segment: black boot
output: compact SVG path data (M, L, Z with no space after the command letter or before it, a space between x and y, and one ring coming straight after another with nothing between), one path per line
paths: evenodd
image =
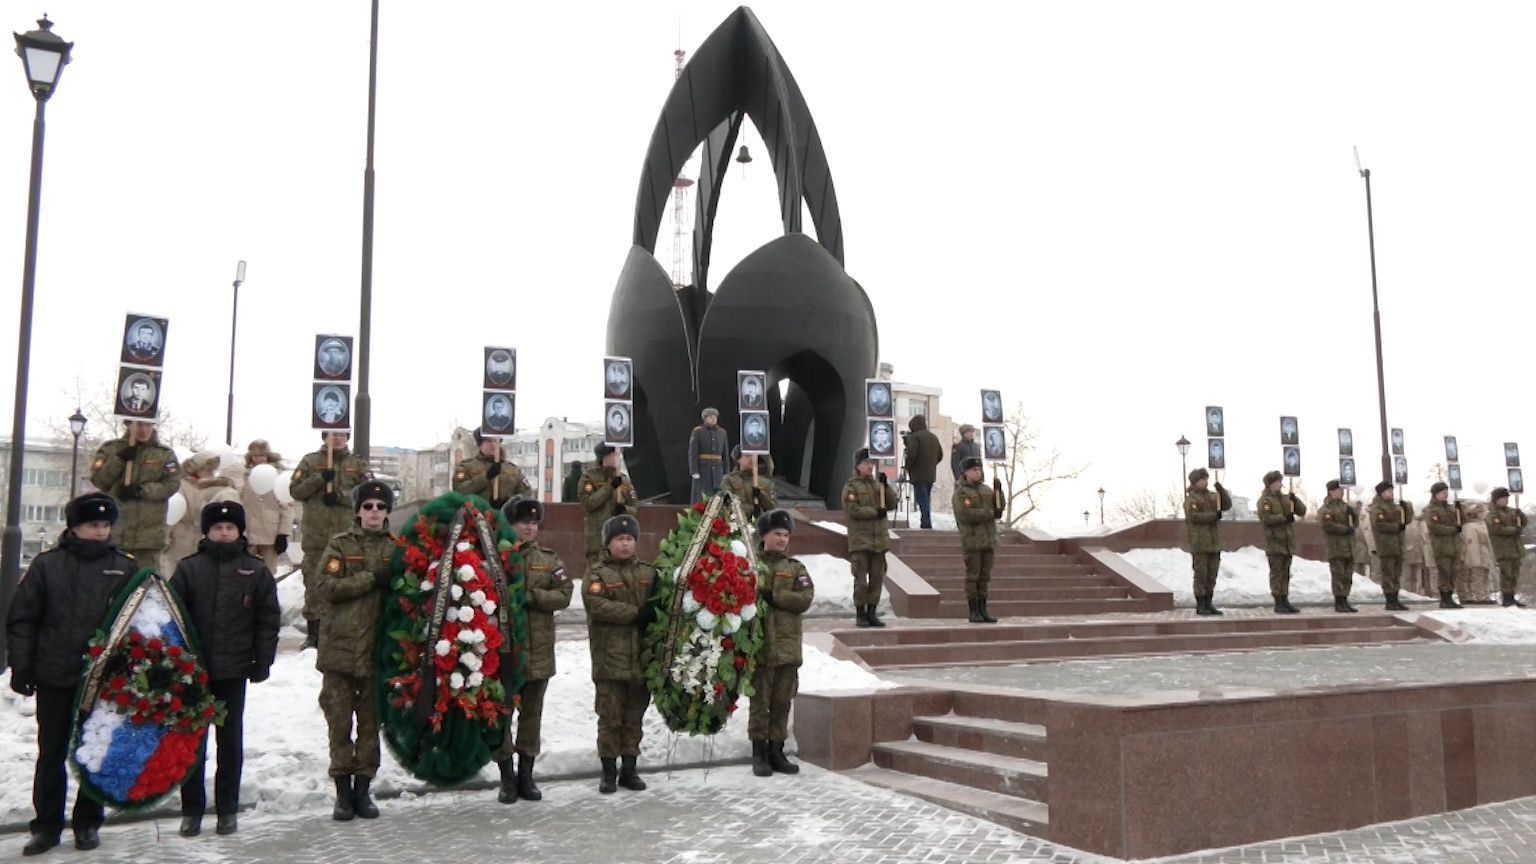
M178 833L183 837L193 837L200 835L201 825L201 816L193 815L184 815L181 821Z
M216 834L221 835L228 835L236 833L238 829L237 818L236 814L228 814L218 815L216 819Z
M753 776L764 777L771 776L773 772L768 760L769 741L752 741L753 761Z
M1196 614L1202 616L1211 615L1216 614L1208 599L1203 596L1199 596L1195 598L1196 600Z
M877 605L869 605L865 607L866 609L866 618L868 622L868 626L878 628L882 628L886 626L884 622L877 617Z
M334 778L336 790L336 799L333 809L333 821L351 821L355 815L353 788L351 775Z
M1273 610L1275 614L1287 614L1286 605L1281 595L1275 594L1277 595L1272 595L1274 599L1274 608Z
M984 623L984 619L981 615L980 610L980 600L973 598L968 600L968 623Z
M1501 606L1506 607L1526 608L1527 604L1522 602L1517 599L1515 593L1511 592L1501 592Z
M870 626L868 618L866 614L866 607L861 605L856 608L856 626L861 628Z
M618 780L619 785L631 791L643 791L648 787L638 774L636 765L637 755L623 755L622 760L622 766Z
M979 608L982 619L986 623L997 623L997 619L990 615L988 608L988 599L984 594L979 601Z
M617 788L616 784L618 771L616 764L617 760L612 757L601 757L602 771L599 787L600 794L613 794Z
M354 810L357 817L365 819L377 818L380 814L370 795L371 778L360 776L353 776L353 798Z
M1214 595L1207 595L1205 601L1207 610L1206 614L1211 615L1220 616L1225 614L1214 605Z
M1461 604L1454 599L1452 592L1441 591L1439 594L1440 601L1439 608L1444 609L1459 609L1463 608Z
M511 757L498 763L500 782L497 799L499 803L508 804L516 802L519 796L516 787L516 777Z
M1357 613L1358 609L1350 605L1346 596L1336 596L1334 610L1337 613Z
M1286 614L1299 614L1300 610L1289 602L1288 594L1281 595L1281 601L1285 608Z
M1408 608L1400 602L1398 592L1388 592L1386 596L1385 610L1390 611L1408 611Z
M542 799L542 792L533 780L533 773L536 757L525 754L518 754L517 789L518 797L531 801L538 801Z
M767 747L768 762L773 772L788 774L796 774L800 771L799 766L789 761L784 753L784 744L781 740L774 742L768 742Z
M306 636L301 650L306 649L317 649L319 640L319 621L316 619L306 618Z
M88 851L97 848L100 844L99 831L96 826L74 828L74 845L77 850Z
M57 836L39 833L34 833L23 847L22 854L25 858L46 853L59 845L61 839Z

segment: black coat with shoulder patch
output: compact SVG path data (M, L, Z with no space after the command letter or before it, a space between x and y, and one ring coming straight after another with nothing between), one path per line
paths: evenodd
M200 657L212 681L238 679L269 669L274 661L280 624L280 611L274 578L262 560L246 552L222 559L206 540L199 544L198 552L181 560L169 584L186 609L201 648Z

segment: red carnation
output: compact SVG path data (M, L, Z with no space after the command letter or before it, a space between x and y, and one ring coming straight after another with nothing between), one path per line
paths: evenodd
M735 642L729 637L722 638L721 646L723 650L730 651L735 649Z
M148 641L147 645L148 649L155 651L161 650L164 644L157 638L153 638Z
M734 713L737 709L737 700L733 699L728 704L727 709L728 713Z
M712 524L712 533L719 536L726 536L729 532L728 526L723 519L716 517Z
M171 658L177 658L181 656L182 650L177 646L173 645L166 649L167 656Z
M746 657L738 655L734 659L734 665L737 670L743 670L747 662Z
M98 645L92 645L89 649L89 653L90 657L95 658L99 657L103 652L103 648Z
M115 690L120 690L126 687L126 679L122 677L114 677L111 681L109 686Z
M716 616L722 615L726 610L725 605L719 596L717 595L709 598L704 604L710 613Z
M130 649L129 655L132 660L137 661L145 659L146 653L143 648L135 647Z
M717 697L723 695L726 691L726 686L721 682L716 681L714 685L714 692Z
M161 711L153 714L151 718L155 724L163 724L165 717L165 711Z
M197 679L198 683L205 686L208 682L208 676L206 672L198 674Z
M699 514L703 514L707 508L703 501L694 503L693 508L694 512Z
M212 719L216 713L214 706L210 706L205 708L202 715L204 719Z
M114 700L119 707L128 707L132 700L130 695L125 692L121 693L118 693Z

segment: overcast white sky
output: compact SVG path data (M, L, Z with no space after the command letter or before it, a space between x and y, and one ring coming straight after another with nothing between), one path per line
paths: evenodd
M977 389L988 385L1025 404L1047 439L1089 472L1052 493L1045 523L1079 524L1101 485L1115 496L1176 483L1180 433L1203 447L1202 405L1226 406L1231 488L1250 496L1279 457L1277 415L1299 415L1308 485L1335 474L1333 428L1354 427L1362 478L1374 476L1376 411L1363 188L1349 150L1356 144L1373 173L1391 424L1405 427L1415 481L1440 457L1439 436L1459 435L1467 481L1503 482L1500 441L1519 440L1536 455L1536 415L1520 382L1536 297L1528 248L1536 221L1530 88L1535 7L1518 3L842 3L765 0L753 6L804 90L827 149L844 219L848 271L868 290L879 319L881 354L901 380L943 386L945 413L975 421ZM235 438L266 437L294 456L313 448L306 404L313 333L356 333L368 2L232 4L55 0L45 7L76 52L50 105L29 416L32 430L74 409L73 380L112 377L124 311L171 317L165 406L222 438L231 280L238 258L250 261L241 302ZM518 422L528 428L549 414L593 419L609 299L629 242L641 158L672 79L671 50L693 48L735 6L725 2L561 4L387 0L380 34L373 384L375 445L426 446L476 418L481 345L514 343L520 351ZM19 61L10 61L0 92L0 269L11 282L0 325L7 347L16 329L32 108ZM715 284L739 258L780 232L766 159L729 179L717 236ZM0 405L13 405L14 349L0 350ZM10 2L4 26L23 32L43 9Z

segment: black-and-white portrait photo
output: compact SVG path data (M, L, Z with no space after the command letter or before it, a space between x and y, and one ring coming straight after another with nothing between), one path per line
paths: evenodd
M741 414L741 439L742 452L748 454L763 454L769 452L769 416L767 411L748 411Z
M1221 406L1206 406L1205 414L1207 429L1207 437L1212 438L1224 438L1224 412Z
M120 359L122 363L159 367L163 366L163 354L168 326L168 319L129 313L126 318L123 345Z
M1459 464L1452 463L1447 466L1447 482L1452 490L1461 491L1463 482L1462 473Z
M1504 457L1507 468L1513 468L1520 467L1520 460L1519 451L1517 443L1512 442L1504 443Z
M895 438L894 421L886 419L869 419L868 424L869 445L870 455L878 459L895 458Z
M511 348L485 347L484 352L484 373L483 390L516 391L516 350Z
M1391 451L1393 456L1405 456L1404 443L1404 431L1400 428L1392 428L1390 432L1391 446Z
M1401 456L1394 457L1394 484L1400 486L1406 486L1408 482L1408 465L1405 457ZM1400 432L1400 430L1394 430L1394 432Z
M1523 472L1521 468L1510 468L1508 471L1508 481L1507 485L1510 492L1515 495L1523 494Z
M493 392L483 392L481 428L488 434L494 436L509 436L515 432L515 395L511 393Z
M1286 416L1282 416L1280 420L1281 442L1282 446L1295 446L1299 445L1299 425L1296 417Z
M1283 448L1283 475L1293 477L1300 476L1301 472L1301 468L1299 447L1292 446Z
M632 446L634 441L634 432L632 420L632 404L627 401L609 400L605 402L604 419L605 442L611 446Z
M1357 485L1356 481L1355 466L1354 459L1346 457L1339 460L1340 469L1339 474L1339 480L1341 485L1352 488Z
M1444 443L1446 458L1447 462L1459 462L1459 451L1456 436L1444 436Z
M866 393L866 418L877 418L890 419L894 418L894 406L890 382L881 380L866 379L865 383Z
M766 396L766 373L759 371L746 370L738 372L738 410L743 411L758 411L767 409Z
M318 429L350 429L350 385L338 384L316 383L313 387L312 408L312 427Z
M319 380L346 381L351 379L352 353L352 337L321 334L315 337L315 352L314 377Z
M159 385L160 375L159 371L120 367L114 412L118 416L139 419L154 419L158 413Z
M1007 438L1004 425L987 425L983 426L983 459L992 462L1007 461Z
M1004 422L1003 407L1000 391L994 390L981 390L982 402L982 418L984 424L1000 424Z
M633 400L632 390L633 381L632 372L632 362L629 358L615 357L604 357L604 371L605 399Z
M1353 444L1352 433L1349 428L1338 428L1338 439L1339 453L1341 457L1353 457Z
M1225 470L1225 460L1224 439L1220 438L1212 438L1208 440L1208 470Z

